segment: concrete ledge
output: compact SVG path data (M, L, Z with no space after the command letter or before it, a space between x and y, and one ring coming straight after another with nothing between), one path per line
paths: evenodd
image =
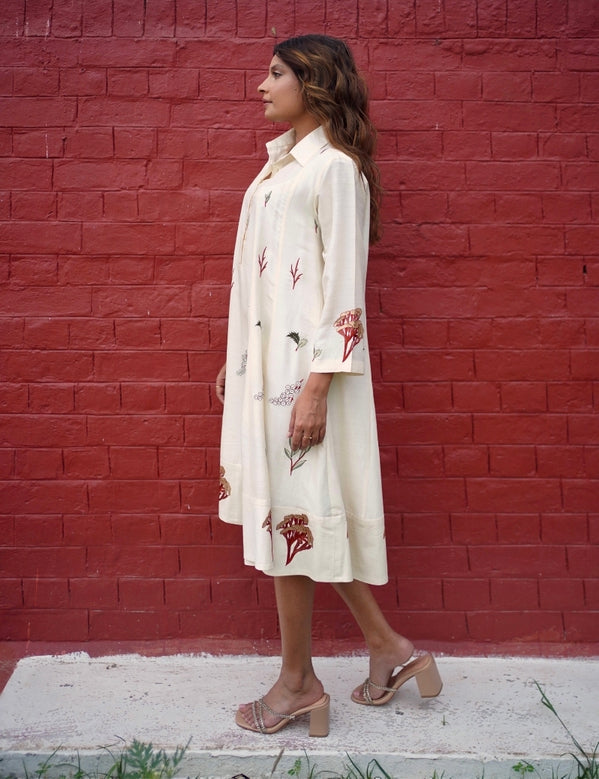
M566 774L573 745L555 716L542 704L534 679L541 685L566 724L583 746L592 752L599 738L599 659L437 657L445 688L437 699L421 700L411 679L389 705L375 709L351 704L348 693L366 675L367 659L362 656L316 658L315 667L332 698L331 731L327 739L309 739L305 720L294 723L272 737L239 730L232 721L237 704L264 695L277 674L277 658L258 656L179 655L164 657L121 655L93 658L83 652L59 656L22 658L0 697L0 775L32 773L54 750L61 749L55 761L79 763L87 770L113 762L103 747L111 745L116 753L133 738L170 751L192 739L180 775L227 779L241 772L252 778L285 776L297 757L308 756L317 769L339 772L349 753L364 770L370 759L377 759L388 774L399 779L428 779L435 771L448 779L490 779L515 777L511 767L521 759L531 760L551 777L551 769L559 766ZM282 749L283 755L274 774L272 768Z

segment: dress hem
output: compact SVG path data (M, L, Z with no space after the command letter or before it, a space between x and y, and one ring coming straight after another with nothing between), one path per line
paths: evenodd
M244 565L251 568L272 578L279 578L289 576L303 576L317 583L328 583L332 584L341 583L349 583L353 581L359 581L372 586L382 586L388 583L389 579L388 576L379 579L372 577L367 577L356 575L352 577L318 578L307 572L295 571L288 573L273 573L272 570L267 570L259 568L252 562L244 559Z

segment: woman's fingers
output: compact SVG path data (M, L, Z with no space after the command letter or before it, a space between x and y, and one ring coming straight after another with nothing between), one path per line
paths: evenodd
M326 427L315 428L311 429L308 425L303 426L296 425L289 436L292 450L305 449L320 444L324 439L326 431Z
M292 450L305 449L321 443L325 437L327 414L327 393L333 374L310 374L306 385L299 395L292 409L288 434Z
M293 441L293 437L295 432L295 417L296 415L295 410L295 406L293 406L291 413L287 437Z

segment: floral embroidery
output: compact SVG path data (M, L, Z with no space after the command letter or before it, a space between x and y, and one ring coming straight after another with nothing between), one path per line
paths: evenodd
M272 521L272 514L270 510L267 516L262 525L262 528L266 529L266 531L270 534L271 552L271 557L274 554L273 549L273 544Z
M264 392L261 390L253 395L253 398L258 401L262 401L264 397Z
M269 192L265 194L264 201L264 205L266 208L266 206L269 201L272 194L272 191L269 191Z
M344 339L344 349L342 361L344 362L349 356L356 345L362 340L364 329L360 319L362 312L360 307L355 309L346 311L339 315L333 325L337 331Z
M265 247L261 255L258 256L259 275L261 277L268 263L266 259L266 247Z
M306 345L308 341L306 338L300 338L299 333L293 331L288 333L286 337L290 338L296 345L295 351L302 347Z
M280 394L279 396L269 398L269 403L279 406L288 406L292 404L295 396L301 391L303 380L302 378L291 385L286 385L284 390Z
M283 521L278 524L276 528L286 540L287 544L287 554L286 565L290 564L297 553L313 548L313 536L308 526L309 522L308 517L303 513L298 515L285 515Z
M298 258L294 266L293 263L290 268L290 273L292 277L292 289L294 289L296 285L299 280L304 274L299 272L299 268L300 258Z
M285 455L290 461L290 468L289 473L292 474L294 470L304 465L306 461L304 459L311 448L311 443L308 447L295 450L291 449L291 439L288 438L289 448L285 447L284 449Z
M313 361L320 357L322 353L322 349L314 347L313 348L313 355L312 359Z
M266 528L267 532L268 532L272 535L272 514L269 510L269 512L267 516L262 525L262 528Z
M240 367L236 372L237 375L240 376L244 375L246 371L247 363L247 350L242 354L241 359L241 363Z
M220 466L220 473L219 492L218 499L222 500L230 496L231 492L231 488L229 483L225 477L225 468L222 466Z

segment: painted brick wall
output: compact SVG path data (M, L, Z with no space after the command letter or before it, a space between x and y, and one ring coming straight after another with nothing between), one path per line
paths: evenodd
M372 252L368 309L378 409L392 579L379 593L392 622L415 638L433 640L589 642L599 641L599 5L594 0L114 0L4 0L0 5L0 373L1 638L41 640L143 639L216 636L272 638L277 631L272 582L242 567L239 530L219 523L216 513L220 411L211 383L223 359L231 249L242 192L263 161L263 143L274 134L253 97L268 63L274 36L323 31L349 39L371 86L385 194L385 240ZM331 588L320 589L315 633L322 638L357 635Z

